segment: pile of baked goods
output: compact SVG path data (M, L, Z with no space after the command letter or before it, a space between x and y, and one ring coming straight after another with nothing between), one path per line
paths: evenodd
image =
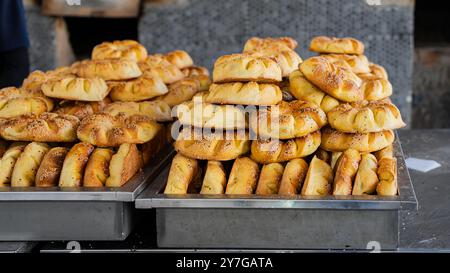
M243 53L222 56L214 63L213 82L208 91L197 95L191 101L181 104L177 110L178 121L184 125L174 144L177 154L171 164L164 194L198 193L202 194L317 195L356 195L375 194L389 196L398 194L397 177L397 165L392 146L395 136L393 130L405 126L398 108L391 102L392 88L385 69L370 62L364 54L364 44L353 38L338 38L319 36L311 41L310 50L321 54L302 61L295 51L298 42L289 37L273 38L251 38L245 44Z
M135 41L125 40L123 41L105 42L94 47L91 59L75 63L69 67L61 67L48 72L34 71L25 80L20 88L11 87L0 90L0 187L8 186L17 187L104 187L121 187L141 169L164 146L173 140L167 132L172 120L171 107L191 99L197 92L208 89L210 84L209 73L206 68L196 66L187 52L178 50L163 54L149 55L145 47Z

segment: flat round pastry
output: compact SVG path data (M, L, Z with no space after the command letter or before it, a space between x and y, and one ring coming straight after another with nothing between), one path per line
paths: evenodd
M212 84L210 87L210 91L205 101L211 103L224 104L258 105L274 105L278 103L282 100L282 93L280 87L274 84L259 83L252 81L248 82L240 82L217 84Z
M77 140L76 132L77 128L80 122L77 117L69 115L61 115L54 113L46 113L48 112L38 115L25 115L9 119L1 123L0 128L0 134L4 139L16 141L56 142L72 142Z
M298 45L297 41L290 37L280 37L272 38L274 37L261 38L257 37L253 37L249 39L245 42L244 48L244 52L260 51L269 48L276 48L277 51L290 50L294 50L297 46Z
M387 80L383 78L375 78L377 79L372 79L364 80L362 85L361 88L363 90L364 94L364 99L370 101L374 101L381 100L387 98L392 95L393 91L391 83Z
M191 100L196 93L200 91L200 82L198 79L190 78L186 78L169 85L169 92L162 96L156 98L155 101L163 101L171 107L173 107L186 101Z
M181 69L185 77L200 76L208 76L208 78L210 74L207 68L206 67L198 66L192 66Z
M11 118L16 117L21 115L34 114L39 114L53 110L53 104L52 100L44 96L41 91L33 90L35 91L22 89L22 88L9 87L7 88L0 89L0 118Z
M123 113L120 113L116 116L106 113L99 113L86 118L82 120L76 134L80 140L99 147L115 147L125 143L129 143L142 144L152 139L157 133L161 129L161 125L145 116L139 115L128 116Z
M381 132L381 131L397 129L405 126L398 108L388 100L374 101L362 101L358 102L341 104L327 113L328 121L331 127L341 132L356 133L360 133Z
M83 61L73 66L73 70L79 77L88 78L93 78L97 77L106 80L124 80L136 78L142 75L142 73L139 67L135 61L128 60L122 59L113 59L109 60L91 60Z
M106 83L103 79L99 78L83 78L71 76L70 77L66 77L60 80L56 80L47 82L42 85L42 90L45 95L49 97L68 100L87 101L101 101L107 96L109 91L108 87Z
M213 83L219 83L241 81L274 82L278 82L282 80L281 68L279 66L274 60L268 57L260 56L253 56L249 54L234 54L230 55L225 55L218 58L214 64L213 77Z
M123 41L104 42L94 47L92 54L92 60L113 59L123 59L135 61L139 62L145 60L147 56L147 51L145 47L136 41L132 40L121 40Z
M303 74L300 70L296 70L289 75L290 91L293 96L298 99L314 103L317 105L326 113L341 103L336 99L322 91L306 79Z
M141 115L145 116L155 121L161 122L172 121L171 108L168 104L163 101L144 101L142 102L116 102L109 104L104 108L103 112L108 113L115 116L121 113L125 114L126 116Z
M166 84L170 84L180 80L184 78L183 72L175 65L166 60L163 55L151 55L143 62L139 62L139 66L143 73L152 77L160 78Z
M315 52L322 53L330 53L347 54L351 54L360 55L364 54L364 44L360 41L356 39L347 37L348 38L340 38L321 36L317 36L312 39L310 45L310 50Z
M194 65L194 63L191 57L186 51L182 50L176 50L168 53L164 55L164 58L170 63L176 66L180 69L186 68L190 67Z
M335 65L326 59L320 56L316 57L312 57L304 61L299 67L304 76L311 82L326 93L341 101L350 102L362 100L364 95L361 89L362 80L351 71L341 66Z
M346 133L340 132L331 128L327 127L322 129L322 135L321 148L328 151L335 152L339 152L344 151L351 148L357 150L361 152L372 152L380 150L392 144L395 138L394 132L392 130L388 130L380 132L372 133Z
M109 97L114 101L139 101L151 99L155 97L163 95L168 92L168 88L160 78L152 77L145 75L136 79L127 81L113 82L109 82L108 84L110 87L110 92Z
M369 66L370 70L370 73L364 73L358 74L358 78L359 77L364 80L378 79L381 78L387 80L388 80L388 74L386 70L382 66L372 63L371 62Z
M259 109L258 114L250 114L250 128L261 138L290 139L304 136L318 130L327 124L326 114L317 106L315 104L305 101L295 100L291 102L281 102L277 105L268 107L267 109Z
M341 65L348 69L350 69L353 73L357 74L362 73L369 73L371 72L370 65L369 61L365 55L358 55L338 54L324 54L320 56L323 57L327 59L333 63L337 65Z
M251 158L255 161L263 164L281 162L292 160L292 159L305 157L314 153L321 143L321 134L319 130L305 136L293 139L285 140L272 139L268 140L256 140L252 141L251 150Z
M244 131L240 132L236 131L232 132L225 136L222 131L218 133L208 132L204 132L200 129L193 129L189 127L185 127L180 133L174 143L174 147L177 152L187 157L195 159L225 161L235 159L240 156L246 154L250 149L250 141L248 138L248 134Z

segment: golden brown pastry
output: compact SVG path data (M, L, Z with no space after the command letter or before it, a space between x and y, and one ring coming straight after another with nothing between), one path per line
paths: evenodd
M206 67L198 66L192 66L188 67L181 69L185 77L192 77L201 76L205 76L209 77L210 74L207 68Z
M18 89L14 87L7 88L0 89L0 118L11 118L16 117L21 115L32 114L40 114L44 112L51 111L53 108L53 103L51 99L47 98L39 91L28 91L24 89Z
M291 102L285 102L283 101L276 105L269 107L266 109L259 109L258 114L250 114L250 128L259 136L263 138L290 139L307 135L321 128L327 124L326 114L319 107L312 103L299 100L295 100Z
M364 95L361 88L362 80L351 71L347 69L332 63L323 57L319 56L315 57L312 57L304 61L299 67L304 76L312 83L326 93L341 101L350 102L359 101L363 99Z
M186 51L182 50L176 50L168 53L163 56L168 62L176 66L180 69L182 69L190 67L194 65L194 63L191 57Z
M358 74L359 77L364 80L378 79L381 78L387 80L388 80L388 74L386 70L382 66L372 63L369 65L370 71L370 73L366 73Z
M361 160L359 166L355 179L352 192L352 195L356 195L373 194L376 192L376 188L379 181L378 179L377 172L378 167L377 160L373 154L366 153L361 156Z
M285 167L283 175L281 179L280 185L278 193L280 195L295 195L299 193L301 189L308 170L308 165L304 159L298 158L297 159L293 159L288 162Z
M142 157L135 144L126 143L121 145L118 150L111 158L109 165L109 176L106 180L105 185L108 187L120 187L126 183L130 179L142 168L143 164Z
M322 135L321 148L328 151L335 152L343 151L351 148L357 150L361 152L370 152L377 151L384 148L393 143L395 136L393 131L389 130L380 132L372 133L346 133L340 132L330 128L323 128L322 131Z
M381 131L397 129L406 126L402 119L401 114L397 107L388 100L383 100L381 101L363 101L352 103L341 104L327 113L328 121L331 127L341 132L356 133L362 133L381 132Z
M168 129L164 126L163 125L161 129L157 132L156 136L149 141L142 144L141 144L139 148L142 154L142 157L144 165L146 165L150 162L152 158L158 154L165 146L169 144L169 141L167 135L169 134L170 136L170 130Z
M59 114L71 115L75 116L81 120L86 117L97 113L103 111L106 105L107 105L111 102L108 96L104 100L97 102L93 102L71 101L64 101L60 102L60 106L53 112Z
M304 183L301 192L302 195L317 195L322 196L329 195L331 192L333 180L333 173L331 167L325 162L321 160L314 156L310 163Z
M169 173L166 186L163 194L186 194L190 185L199 171L199 164L197 160L186 157L180 154L178 154L173 158Z
M254 56L264 56L269 57L276 61L281 69L282 75L284 77L288 77L290 73L297 69L299 65L302 61L301 57L293 50L274 51L270 48L263 49L253 52L245 52Z
M205 102L221 104L231 104L254 105L274 105L278 103L282 100L282 93L279 87L274 84L264 84L251 81L246 83L238 82L219 84L212 84L211 87Z
M155 99L157 101L163 101L171 107L173 107L186 101L191 100L196 93L200 91L199 89L200 83L197 79L187 78L174 83L169 86L169 92L166 94Z
M378 161L385 157L388 158L392 158L394 157L393 146L392 144L380 150L375 152L374 154L376 158Z
M59 187L78 187L82 186L82 181L85 168L89 158L95 147L88 143L81 142L74 145L69 151L66 156L61 170L61 174L59 180Z
M109 167L111 159L114 153L113 149L103 148L95 148L95 149L90 156L88 161L84 172L83 185L85 187L101 187L105 186L106 181L109 176Z
M150 77L145 75L136 79L127 81L115 82L110 82L110 96L113 101L138 101L147 100L159 96L166 94L169 91L167 87L161 79L154 77Z
M11 176L13 172L13 170L17 160L20 156L24 149L26 145L25 143L17 142L13 142L5 152L2 157L0 161L0 187L10 186L11 184Z
M94 78L96 77L101 78L107 81L110 80L125 80L139 77L143 74L135 61L120 59L112 59L110 60L91 60L83 61L73 66L73 70L79 77L88 78Z
M14 166L14 169L11 175L11 187L30 187L35 185L35 179L36 173L45 155L49 151L49 146L44 143L32 142L25 146L23 151L18 158Z
M253 194L256 187L259 175L259 165L247 157L240 157L235 160L231 170L226 189L225 194Z
M358 55L338 54L325 54L321 56L327 59L333 63L337 65L341 65L346 68L351 70L352 72L356 74L365 73L369 73L371 72L370 65L369 61L365 55Z
M263 164L288 161L297 158L301 158L309 155L315 152L319 146L321 141L321 134L319 130L305 136L293 139L285 140L272 139L266 140L256 140L252 141L251 150L251 158L255 161Z
M348 38L340 38L321 36L315 36L311 41L310 46L310 50L315 52L322 53L328 53L349 54L353 54L360 55L364 54L364 44L360 41L356 39L347 37Z
M377 195L388 196L392 196L397 195L398 190L397 177L397 162L396 158L389 158L383 157L378 163L378 168L377 173L379 182L376 188Z
M224 194L227 180L225 171L223 165L220 161L208 161L201 189L200 194Z
M25 115L10 119L0 124L0 134L4 139L16 141L26 141L49 142L72 142L77 140L76 131L79 124L79 119L74 116L66 115L60 115L53 113L44 113L38 116L34 115Z
M361 88L363 90L364 94L364 99L370 101L374 101L381 100L387 98L392 95L392 86L388 80L382 78L378 78L376 79L364 80L362 85Z
M335 170L335 167L339 159L343 152L331 152L331 156L330 165L333 170Z
M213 77L213 83L220 83L238 81L276 82L280 82L282 78L281 69L276 62L268 57L258 56L254 56L247 54L234 54L230 55L225 55L218 58L214 64Z
M209 91L210 86L212 82L209 76L201 75L197 76L191 76L186 78L186 79L190 79L195 81L197 82L198 90L199 91Z
M336 167L336 171L334 176L333 189L333 195L351 195L352 191L353 181L357 172L361 158L359 151L353 149L349 149L344 151L338 160Z
M77 135L80 140L99 147L115 147L125 143L133 143L138 144L147 142L153 138L161 127L159 124L147 117L139 115L127 116L125 114L121 113L115 116L107 113L99 113L83 119L77 131Z
M39 70L34 70L36 71L31 72L23 81L21 88L21 89L29 91L40 91L41 89L41 85L51 78L49 76L48 74L44 72Z
M323 161L329 163L330 165L331 161L331 157L329 152L325 150L321 149L323 148L318 148L314 154L316 156Z
M163 55L150 55L144 62L140 62L139 65L140 69L143 71L144 75L147 75L151 77L159 78L166 84L170 84L180 80L184 78L183 72L175 65L166 60Z
M122 113L127 116L140 115L145 116L152 120L160 122L172 121L171 111L172 111L169 105L163 101L156 100L154 101L130 102L116 102L109 104L104 108L103 112L108 113L114 116L119 115L117 114Z
M274 38L272 37L262 38L256 37L252 37L245 42L244 48L244 52L260 51L269 48L273 48L277 51L290 50L294 50L298 45L297 41L290 37L278 37Z
M107 96L109 91L108 87L103 79L99 78L82 78L71 76L57 81L51 81L47 82L42 85L42 90L45 95L49 97L61 99L73 100L82 101L101 101Z
M133 40L120 40L122 41L104 42L95 46L92 52L92 60L113 59L123 59L135 61L139 62L145 60L147 56L147 51L145 47L137 42Z
M64 160L68 152L68 148L62 147L56 147L50 149L45 155L37 171L35 179L35 185L38 187L54 187L58 186L59 179Z
M284 169L283 165L279 163L270 163L262 166L256 190L256 194L265 195L274 194L278 194L280 183L283 175Z

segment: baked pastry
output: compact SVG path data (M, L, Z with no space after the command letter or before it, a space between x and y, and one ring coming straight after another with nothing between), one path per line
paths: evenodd
M26 141L49 142L72 142L77 140L76 131L79 124L79 119L74 116L66 115L61 115L53 113L44 113L40 115L27 115L21 116L7 120L0 124L0 135L5 139L15 141Z
M280 195L295 195L299 193L301 189L308 170L308 165L304 159L300 158L296 158L289 161L286 165L282 176L278 193Z
M250 149L250 141L246 132L232 132L225 135L221 132L213 133L202 132L202 130L188 128L183 128L174 144L174 147L176 151L188 157L203 160L225 161L234 159L247 153Z
M368 153L364 153L366 154L362 154L361 159L357 173L355 179L352 192L352 195L357 195L372 194L376 193L376 188L379 181L378 179L377 172L378 167L377 160L374 155Z
M184 125L206 128L235 129L243 129L247 128L247 124L245 111L242 107L231 105L217 105L208 103L204 103L195 100L180 104L176 108L176 112L179 122Z
M208 161L201 189L200 194L224 194L227 180L225 171L223 165L220 161Z
M211 103L224 104L259 105L274 105L278 103L282 100L282 93L279 87L274 84L266 84L254 82L253 81L244 83L240 82L217 84L212 84L207 97L205 101Z
M0 161L0 187L10 186L11 182L11 176L13 172L13 170L17 160L23 151L26 145L25 143L17 142L13 142L9 147L4 153Z
M97 113L103 111L106 105L107 105L111 102L108 96L104 100L96 102L69 101L62 101L59 107L53 112L61 115L71 115L76 117L81 120L86 117Z
M139 149L141 152L144 165L147 165L156 154L160 151L167 145L169 144L169 141L167 135L171 136L170 135L170 130L168 129L164 126L162 126L161 130L158 131L154 138L151 139L151 140L140 145Z
M200 83L197 79L187 78L174 83L169 86L169 92L166 94L157 98L156 97L156 101L162 101L166 103L171 107L173 107L186 101L191 100L196 93L200 91L199 86L200 88Z
M392 95L392 87L391 83L387 80L382 78L378 78L376 79L364 80L362 84L361 88L363 91L364 95L364 99L370 101L374 101L381 100L387 98Z
M378 186L377 184L376 190L377 194L383 196L392 196L397 195L398 190L397 175L397 162L396 158L389 158L385 157L378 161L378 168L377 173L379 181Z
M326 113L341 103L338 100L331 96L327 94L315 86L304 77L303 73L299 70L294 70L289 76L290 87L290 91L295 98L306 101L314 103L317 105Z
M333 97L342 101L349 102L359 101L363 99L364 95L361 88L362 80L350 70L332 63L325 58L320 56L312 57L304 61L299 67L304 76L312 83L326 93Z
M35 185L35 179L36 173L45 155L49 151L49 147L46 143L32 142L25 146L23 151L18 158L14 166L13 171L11 175L11 187L30 187Z
M364 44L360 41L356 39L347 37L348 38L340 38L321 36L315 36L311 41L310 46L310 50L315 52L322 53L330 53L347 54L351 54L360 55L364 54Z
M324 161L330 164L331 162L331 157L329 152L325 150L321 149L323 148L318 148L314 154L316 156L323 161Z
M259 165L247 157L240 157L235 160L231 170L226 189L225 194L253 194L256 187L259 175Z
M394 158L393 148L392 144L380 150L375 152L374 154L376 158L378 161L385 157L388 158Z
M256 190L256 194L265 195L273 194L277 194L279 190L280 183L283 175L284 169L283 165L279 163L270 163L262 166Z
M298 45L297 41L290 37L279 37L275 38L271 37L263 38L256 37L252 37L245 42L244 48L244 52L248 52L259 51L269 48L273 48L278 51L289 50L294 50Z
M183 72L175 65L169 62L161 55L151 55L143 62L139 63L139 68L143 71L144 75L147 75L151 77L159 78L166 84L170 84L180 80L184 78Z
M87 78L101 78L105 80L125 80L140 77L142 73L139 67L135 61L128 60L122 59L113 59L109 60L91 60L83 61L73 67L74 72L80 77Z
M182 68L181 70L183 73L185 77L190 77L205 76L209 77L210 74L207 68L202 66L189 66L191 67Z
M143 167L143 163L141 154L137 148L136 144L124 143L126 144L121 144L118 150L112 157L109 163L109 176L106 180L105 185L108 187L120 187L126 183L130 179Z
M47 82L42 85L42 90L45 95L49 97L61 99L73 100L82 101L101 101L107 96L109 91L108 87L103 79L99 78L81 78L72 76L70 77L66 77L60 80Z
M339 159L343 152L331 152L331 154L330 165L333 170L335 170L335 167Z
M169 173L166 186L163 194L186 194L190 185L193 181L199 171L199 164L197 160L186 157L180 154L178 154L173 158Z
M337 65L340 65L346 68L351 70L352 72L356 74L365 73L369 73L371 72L370 65L369 61L365 55L358 55L338 54L325 54L321 56L327 59L333 63Z
M145 75L136 79L127 81L109 83L110 87L110 98L114 101L138 101L147 100L159 96L166 94L169 90L162 80L160 78L145 76Z
M80 140L99 147L115 147L125 143L136 143L134 144L144 143L152 139L161 128L159 124L147 117L139 115L127 116L125 114L121 113L115 116L107 113L99 113L83 119L77 131L77 135Z
M269 57L276 61L281 69L282 75L284 77L288 77L291 72L297 69L299 65L302 61L301 57L293 50L285 50L281 51L273 50L273 48L262 49L254 52L244 52L255 56L264 56Z
M327 124L326 114L318 107L314 104L309 102L298 100L290 102L281 102L277 105L269 107L265 109L259 109L258 114L250 114L250 127L260 138L290 139L307 135L321 128Z
M325 162L321 160L314 156L310 163L303 186L301 192L302 195L307 195L322 196L329 195L331 192L333 180L333 172L330 166Z
M21 88L22 89L29 91L40 91L41 89L41 85L46 82L49 78L48 74L44 72L39 70L36 70L32 72L23 80Z
M182 50L176 50L168 53L163 56L165 60L181 69L190 67L194 65L194 63L191 57L186 51Z
M355 177L358 170L359 164L361 157L359 151L353 149L345 150L339 158L336 164L336 169L334 177L333 188L333 195L351 195L352 191L353 181Z
M319 130L305 136L293 139L285 140L272 139L266 140L256 140L252 141L251 150L251 158L256 162L264 164L288 161L297 158L301 158L310 155L316 151L320 144L321 140L321 134Z
M260 56L253 56L249 54L234 54L230 55L225 55L218 58L214 64L213 77L213 83L220 83L238 81L276 82L280 82L282 78L281 69L275 61L268 57Z
M384 148L393 143L395 136L393 131L389 130L373 133L346 133L340 132L330 128L323 128L322 133L321 148L328 151L335 152L343 151L349 149L355 149L361 152L370 152L377 151Z
M136 41L132 40L121 40L123 41L104 42L100 44L95 46L92 52L92 60L113 59L123 59L135 61L139 62L145 60L147 56L147 51L145 47Z
M85 168L89 158L95 147L89 143L81 142L74 145L69 151L66 156L61 170L61 174L59 180L59 187L78 187L82 186L82 181Z
M331 127L338 130L338 131L352 133L362 133L379 132L387 130L397 129L406 126L402 119L401 114L397 107L388 100L383 100L381 101L362 101L358 102L341 104L327 113L328 121Z
M111 159L114 153L113 149L103 148L95 148L90 156L85 169L83 179L83 187L101 187L105 186L106 181L109 176L109 167Z
M171 111L172 111L169 105L163 101L159 100L154 101L130 102L116 102L109 104L104 108L103 112L108 113L114 116L119 115L117 114L122 113L127 116L140 115L145 116L152 120L160 122L172 121Z
M16 117L22 115L30 114L34 114L38 115L44 112L51 111L53 108L53 104L52 100L44 96L41 91L29 91L24 89L20 89L13 87L8 87L6 88L0 89L0 118L11 118Z
M35 179L35 185L38 187L53 187L58 186L59 179L64 160L68 152L68 148L62 147L56 147L50 149L44 156L40 165L37 171Z
M370 72L368 73L364 73L358 74L359 77L364 80L378 79L381 78L387 80L388 80L388 74L384 67L381 66L373 63L370 63L369 68L370 68Z

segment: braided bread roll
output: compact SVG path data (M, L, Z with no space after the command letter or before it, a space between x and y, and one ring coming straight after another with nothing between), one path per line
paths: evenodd
M353 181L358 170L359 164L361 157L359 151L353 149L349 149L344 151L340 157L336 165L336 171L334 176L333 189L332 191L333 195L351 195L352 191Z
M301 158L296 158L298 159L293 159L289 161L286 165L284 169L283 176L282 176L278 193L280 195L294 195L298 194L301 190L304 181L308 170L308 165L305 160Z
M377 160L373 154L366 153L361 156L361 160L355 179L352 192L352 196L353 195L374 194L376 192L376 188L379 181L377 174L378 165Z
M121 40L123 41L104 42L100 44L95 46L92 52L92 60L115 59L123 59L135 61L142 61L146 59L147 55L147 51L145 47L137 42L133 40Z
M0 89L0 118L11 118L29 114L34 114L38 115L45 112L51 111L53 108L53 104L52 100L48 98L40 91L31 91L23 89L19 89L14 87L9 87Z
M109 91L108 87L103 79L99 78L82 78L71 76L70 77L66 77L60 80L51 81L47 82L42 85L42 90L45 95L49 97L61 99L73 100L82 101L101 101L108 95Z
M25 143L17 142L13 142L9 147L4 153L0 161L0 187L10 186L11 182L11 176L13 172L14 167L17 161L24 149L26 145Z
M141 101L151 99L155 97L160 96L165 94L169 91L168 88L160 78L150 77L145 75L136 79L127 81L117 82L112 82L108 83L110 87L110 98L114 101Z
M264 165L261 170L255 194L266 195L273 194L277 194L279 190L280 183L283 175L284 169L283 165L279 163L270 163Z
M14 169L11 175L11 187L30 187L35 185L35 179L36 173L45 155L49 151L49 146L44 143L32 142L25 146L23 151L18 158L14 166Z
M164 56L156 54L157 55L152 55L148 56L144 62L139 62L139 66L145 75L156 78L160 78L165 84L170 84L180 80L184 78L183 72L175 65L166 60Z
M211 84L210 89L205 101L211 103L224 104L257 105L274 105L278 103L282 100L282 93L279 87L274 84L264 84L251 81L246 83L238 82L219 84Z
M127 116L140 115L145 116L152 120L160 122L172 121L171 111L172 111L169 105L163 101L156 100L154 101L130 102L116 102L109 104L104 108L103 112L108 113L115 116L121 113Z
M184 156L178 153L173 159L170 168L166 186L163 194L186 194L190 185L194 180L200 170L198 161Z
M325 196L330 194L332 188L333 178L333 172L330 166L325 162L321 160L314 156L310 163L303 186L301 192L302 196L303 195Z
M253 161L247 157L240 157L235 160L231 170L226 189L225 194L252 194L255 190L260 172L258 164Z
M91 60L83 61L77 64L73 65L73 70L79 77L88 78L101 78L107 81L110 80L124 80L136 78L142 75L142 73L138 66L136 62L128 60L122 59L112 59L110 60Z
M351 54L360 55L364 54L364 44L360 41L356 39L348 37L344 38L329 37L323 36L316 36L311 40L310 45L310 50L315 52L322 53L330 53L347 54Z

